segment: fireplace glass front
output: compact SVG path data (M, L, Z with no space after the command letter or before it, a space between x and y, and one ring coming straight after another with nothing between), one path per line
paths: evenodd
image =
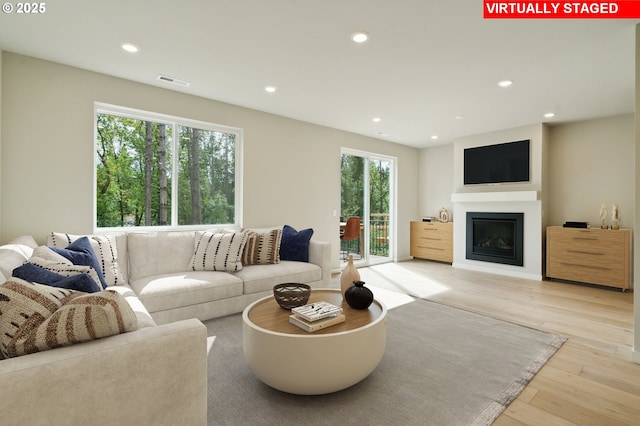
M466 258L475 260L519 266L523 266L523 231L524 213L516 213L472 212L467 212L466 225Z

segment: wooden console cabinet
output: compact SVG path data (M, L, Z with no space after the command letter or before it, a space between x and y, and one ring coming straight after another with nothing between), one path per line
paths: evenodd
M594 228L583 229L579 228L566 228L559 226L549 226L547 230L546 253L546 277L587 283L626 289L630 287L631 265L631 230L627 229L613 230Z
M412 221L410 224L410 256L444 262L453 263L453 223Z

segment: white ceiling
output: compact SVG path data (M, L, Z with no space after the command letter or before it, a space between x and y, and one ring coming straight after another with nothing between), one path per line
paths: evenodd
M40 58L373 137L417 147L448 143L459 137L543 122L559 123L634 112L634 35L636 20L483 20L481 0L198 0L110 1L58 0L45 3L47 11L39 15L0 14L0 49ZM191 82L191 86L184 88L156 80L159 73ZM349 36L360 29L368 32L371 38L365 45L356 45ZM126 53L120 46L127 41L140 47L137 54ZM511 88L501 89L496 83L506 78L515 81ZM269 94L263 90L266 85L277 86L277 93ZM552 111L557 115L547 120L541 114ZM371 120L380 116L379 124Z

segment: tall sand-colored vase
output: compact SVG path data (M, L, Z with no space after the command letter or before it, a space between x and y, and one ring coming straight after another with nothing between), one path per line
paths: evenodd
M344 297L346 290L353 286L354 281L360 281L360 275L358 271L353 262L353 255L348 255L348 262L346 266L341 273L341 293Z

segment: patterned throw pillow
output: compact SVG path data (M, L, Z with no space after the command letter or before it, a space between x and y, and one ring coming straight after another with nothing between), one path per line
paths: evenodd
M100 263L104 278L108 286L124 284L126 281L118 265L118 255L115 236L111 235L90 235L89 237L92 248ZM47 245L60 248L66 247L83 236L77 235L52 232L47 237Z
M282 228L275 228L268 230L261 231L247 229L243 229L242 232L247 234L247 240L242 257L242 265L263 264L275 264L280 262L280 249L282 234Z
M100 261L96 256L92 248L90 241L88 237L81 237L76 240L65 248L51 247L51 250L71 261L75 265L91 266L96 272L99 282L104 290L107 286L102 270Z
M42 246L34 250L34 254L27 262L47 271L66 277L70 277L82 274L86 274L101 288L99 276L97 272L92 266L82 265L75 265L63 256L59 255L61 259L56 259L54 256L58 254L46 246ZM49 284L49 282L40 282L36 277L20 276L22 278L31 281L43 284ZM51 254L46 255L47 250L51 251ZM17 276L15 272L14 269L14 275Z
M217 233L214 231L197 231L195 241L195 251L191 263L191 269L195 271L218 271L235 272L242 269L242 255L247 239L247 234L241 232L233 233Z
M135 330L138 328L136 315L124 298L117 293L110 290L89 294L32 283L16 279L11 279L0 286L0 350L6 358L37 352Z
M75 290L87 293L92 293L102 291L101 285L96 283L88 274L79 274L67 277L48 270L32 263L28 262L13 270L13 277L19 278L30 282L49 285L55 287Z

